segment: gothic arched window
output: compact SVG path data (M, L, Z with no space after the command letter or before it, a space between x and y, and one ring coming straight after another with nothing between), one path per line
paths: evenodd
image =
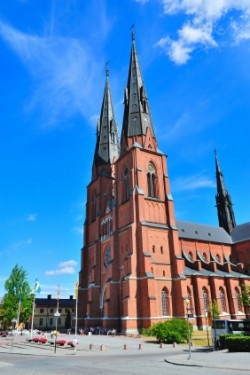
M221 303L221 307L223 313L224 312L226 311L226 305L225 294L223 288L220 288L219 291Z
M238 288L235 288L235 293L236 307L238 311L242 311L242 306L240 293Z
M208 311L209 305L208 293L206 288L204 286L202 289L202 296L204 303L204 310L207 311Z
M156 171L155 166L151 163L149 163L148 168L147 176L148 192L148 196L154 198L156 197Z
M162 315L165 316L169 315L168 307L169 303L168 299L169 295L168 297L168 292L166 288L163 288L161 293L162 307Z
M124 171L123 175L124 187L123 185L124 189L123 194L124 201L128 201L129 199L129 172L127 168Z

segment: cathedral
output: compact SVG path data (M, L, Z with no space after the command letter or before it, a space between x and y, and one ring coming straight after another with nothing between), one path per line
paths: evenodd
M216 300L221 316L225 319L242 319L250 316L242 304L240 296L244 286L250 285L250 222L240 225L236 225L231 199L225 185L217 154L215 152L215 160L217 187L216 202L219 227L176 220L173 199L170 187L166 155L159 150L136 48L133 32L127 84L124 95L124 112L121 134L119 138L112 100L108 67L106 71L106 79L100 116L97 127L97 134L95 151L93 156L92 177L87 189L86 215L84 226L84 241L81 253L81 266L79 276L78 303L78 324L80 328L100 327L110 329L116 329L123 334L136 334L156 323L175 317L183 318L192 317L192 324L199 329L203 329L207 323L207 315L212 303Z

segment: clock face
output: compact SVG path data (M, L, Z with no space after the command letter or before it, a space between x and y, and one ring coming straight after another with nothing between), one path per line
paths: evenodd
M104 265L107 270L110 264L112 259L111 258L111 250L109 246L108 246L105 251L104 258Z

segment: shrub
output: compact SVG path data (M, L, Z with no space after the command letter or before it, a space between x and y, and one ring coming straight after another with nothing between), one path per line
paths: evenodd
M227 335L227 337L225 337L225 346L228 350L230 352L250 352L250 338L249 336L239 335Z
M177 342L175 343L180 343L188 339L188 324L186 320L175 318L172 319L164 322L161 322L154 325L147 330L148 335L151 336L155 336L157 340L157 341L161 342L170 343ZM192 326L189 322L190 336L192 332Z

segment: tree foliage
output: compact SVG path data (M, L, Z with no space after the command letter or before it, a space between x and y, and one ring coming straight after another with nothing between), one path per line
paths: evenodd
M32 313L32 305L34 296L33 296L28 282L27 281L27 272L21 267L16 264L11 273L9 277L6 281L4 286L7 293L3 297L2 303L2 307L3 323L6 328L10 326L13 319L18 319L20 323L26 323L28 319Z
M211 318L214 319L218 319L220 315L220 313L218 303L216 299L212 300L212 302L210 308L209 306L208 312Z
M173 319L158 323L155 324L146 331L145 333L149 335L150 336L155 336L157 340L157 341L167 343L174 343L172 342L180 343L188 340L188 326L189 324L190 333L192 333L192 324L187 322L186 320L175 318L173 318Z
M241 301L244 307L247 312L250 310L250 286L244 285L242 285Z

